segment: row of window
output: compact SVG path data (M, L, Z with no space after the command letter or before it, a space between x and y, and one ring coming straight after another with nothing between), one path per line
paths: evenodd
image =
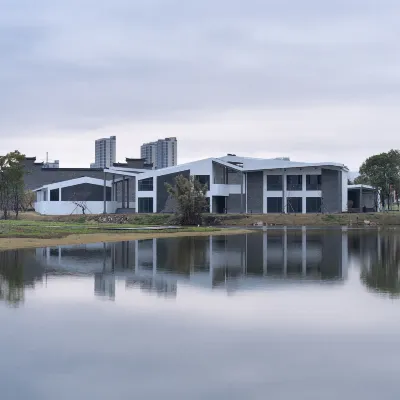
M138 191L153 191L154 189L154 182L153 178L147 178L138 181ZM202 185L206 185L208 189L210 186L210 176L208 175L196 175L195 177Z
M283 179L282 175L267 175L267 191L283 191ZM303 175L287 175L287 191L301 191L303 187ZM321 190L321 175L306 175L306 191L317 190ZM146 178L148 179L138 180L138 191L153 191L154 183L153 178ZM210 183L210 175L196 175L195 177L201 184L206 185L209 189Z
M288 197L286 205L286 213L303 213L303 203L301 197ZM267 198L267 213L284 213L283 204L282 198ZM320 213L322 205L320 197L307 197L306 200L306 213ZM138 213L153 213L153 198L138 198Z
M287 175L286 177L287 191L301 191L303 188L303 175ZM267 175L267 191L283 191L283 179L282 175ZM306 175L306 190L321 190L321 175Z
M303 213L303 205L301 197L287 197L286 209L287 213ZM267 198L267 213L284 213L282 198ZM306 200L306 213L317 213L321 212L321 197L307 197Z

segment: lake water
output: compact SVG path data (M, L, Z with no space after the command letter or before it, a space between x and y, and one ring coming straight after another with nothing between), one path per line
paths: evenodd
M0 254L0 375L1 399L7 400L212 399L354 400L400 399L400 231L380 232L376 230L319 230L302 228L274 230L246 235L160 239L4 252Z

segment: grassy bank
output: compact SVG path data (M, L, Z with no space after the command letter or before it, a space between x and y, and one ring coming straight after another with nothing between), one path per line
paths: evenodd
M288 214L284 215L280 214L251 214L243 215L239 214L217 215L205 215L205 224L215 226L219 225L232 226L251 226L258 222L262 222L267 225L288 226L337 226L363 225L365 220L369 221L377 225L400 225L400 211L395 211L391 212L356 214ZM171 224L171 215L167 214L136 214L120 215L105 217L101 215L95 215L43 216L33 213L23 213L20 217L20 222L37 221L44 221L54 223L62 222L66 223L79 224L83 226L106 226L108 217L123 226L143 226L166 225Z
M249 232L242 229L227 229L204 227L188 227L176 229L169 229L167 226L165 229L153 230L137 229L137 225L124 224L123 228L136 228L135 230L121 230L121 225L111 224L98 224L63 222L32 220L13 220L9 221L0 221L0 250L43 247L51 246L81 244L103 242L126 241L152 238L169 237L192 236L222 235Z

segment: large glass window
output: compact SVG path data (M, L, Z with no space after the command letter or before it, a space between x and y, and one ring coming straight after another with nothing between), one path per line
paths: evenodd
M274 198L275 197L269 197L271 198L267 198L267 213L282 213L282 198L278 197Z
M300 197L288 197L287 200L287 213L302 213L302 198Z
M208 175L195 175L195 179L201 183L202 185L206 185L209 190L210 186L210 176Z
M138 212L141 213L153 213L153 198L140 198L139 196L138 201Z
M287 175L287 191L301 191L302 189L302 175Z
M321 175L307 175L306 178L306 190L321 190Z
M306 198L306 212L309 213L320 213L321 211L321 198L319 197L308 197L310 198Z
M282 175L268 175L267 178L267 190L270 191L281 191L283 190L282 186Z
M138 181L138 190L141 191L153 191L153 178L146 178L148 179L143 179Z
M54 190L50 190L50 201L59 201L59 189L52 189Z

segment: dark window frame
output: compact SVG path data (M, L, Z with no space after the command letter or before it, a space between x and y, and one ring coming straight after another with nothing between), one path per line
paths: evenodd
M52 202L56 202L60 201L60 192L59 188L55 189L51 189L50 192L50 199L48 199Z
M137 206L138 213L148 214L154 212L154 201L153 197L138 197L138 208Z
M302 201L302 197L287 197L287 213L290 214L290 213L295 214L299 214L303 212Z
M308 191L312 191L312 190L316 191L317 190L321 190L322 180L322 176L320 175L306 175L306 190Z
M194 178L196 180L202 184L202 185L206 185L208 190L210 190L210 182L211 180L210 175L195 175Z
M283 212L283 208L282 206L283 204L282 197L268 197L267 200L267 213L270 214L278 214Z
M282 175L267 175L267 191L282 191L283 189L283 182ZM274 180L278 182L270 182Z
M322 201L321 197L307 197L306 200L306 213L321 213Z
M303 177L304 176L300 175L296 174L297 175L288 175L286 176L287 184L287 191L302 191Z
M154 189L154 178L152 177L148 178L147 178L140 180L138 180L138 191L153 191Z

